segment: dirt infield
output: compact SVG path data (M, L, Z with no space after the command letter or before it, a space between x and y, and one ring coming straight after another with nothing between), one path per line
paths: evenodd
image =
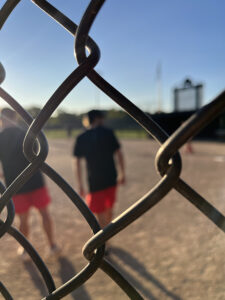
M155 207L118 235L111 240L112 250L109 259L134 285L141 293L145 299L159 300L166 299L176 300L221 299L225 299L225 235L185 199L176 192L174 190ZM63 246L63 256L57 260L45 260L58 286L74 275L84 266L86 262L81 253L82 247L87 239L91 237L91 233L84 220L76 209L55 184L47 180L52 198L51 210L56 224L57 241ZM195 142L194 146L196 153L192 155L183 155L183 166L182 177L225 214L225 144ZM140 141L123 141L124 151L126 156L127 174L127 184L119 189L119 195L116 207L116 216L120 213L145 193L156 183L159 178L154 169L154 157L158 147L156 143L150 140ZM36 269L32 263L22 263L16 255L17 243L7 235L0 240L0 279L10 291L15 299L40 299L46 295L46 289ZM64 299L72 299L87 300L94 299L103 300L128 299L113 282L101 271L97 271L95 275L83 286ZM71 163L72 140L51 140L48 162L54 168L73 185L75 185ZM44 258L46 249L45 238L40 228L37 212L32 210L31 226L32 230L31 241Z

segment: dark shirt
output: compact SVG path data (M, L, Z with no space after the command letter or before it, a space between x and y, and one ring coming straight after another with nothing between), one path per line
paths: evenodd
M114 134L112 130L109 129L102 126L97 127L86 131L78 137L76 141L74 146L73 155L80 158L84 157L87 162L87 168L89 188L91 192L102 190L112 186L116 185L117 173L113 156L115 151L120 148L120 145Z
M17 127L10 127L3 130L0 134L0 160L2 164L6 185L9 186L20 173L26 168L29 163L25 157L23 153L23 142L25 135L25 130ZM27 193L44 186L44 181L43 176L40 171L37 171L33 177L26 182L23 186L16 194Z

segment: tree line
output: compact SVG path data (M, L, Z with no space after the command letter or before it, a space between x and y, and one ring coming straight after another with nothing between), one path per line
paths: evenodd
M70 130L76 129L80 129L83 127L82 120L85 114L84 113L78 114L72 113L59 109L54 116L49 119L44 129L67 129L65 130L72 129ZM105 117L105 124L111 128L115 130L136 130L141 129L140 127L128 114L121 110L109 109L111 110L103 110ZM39 113L41 109L37 107L31 107L27 109L31 116L35 118Z
M56 114L49 119L45 127L45 129L49 130L54 129L62 129L67 130L69 135L72 130L79 130L83 128L82 120L85 114L80 114L70 113L59 109ZM104 110L105 118L105 124L114 130L131 131L133 130L138 132L144 131L139 124L135 121L125 112L122 110L109 109L111 110ZM180 125L192 115L195 111L184 112L160 113L151 114L151 116L169 135L173 133ZM208 138L216 138L221 137L224 141L225 135L225 113L223 113L214 120L199 133L197 137ZM28 112L35 118L37 116L41 109L37 107L28 108Z

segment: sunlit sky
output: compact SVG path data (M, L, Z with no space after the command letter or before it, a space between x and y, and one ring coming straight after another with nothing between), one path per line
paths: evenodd
M173 110L173 99L172 90L174 86L181 84L184 78L189 77L196 83L203 82L205 86L204 93L204 104L209 101L225 88L225 1L221 0L160 0L156 1L148 0L107 0L93 25L90 34L100 47L101 51L101 59L95 69L106 79L132 101L144 110L153 111L157 109L157 96L156 73L157 65L161 63L162 101L162 110L169 111ZM0 33L0 60L4 66L7 74L3 87L26 107L33 106L43 106L58 86L77 66L73 51L74 43L74 38L57 23L35 6L31 1L22 0L7 21ZM119 107L85 78L68 96L60 107L65 110L78 113L99 106L103 109ZM56 0L51 2L77 24L90 1L84 0ZM0 7L5 1L0 0ZM0 106L4 106L2 100Z

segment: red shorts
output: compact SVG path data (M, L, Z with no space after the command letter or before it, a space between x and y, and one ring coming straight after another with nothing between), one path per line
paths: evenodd
M86 195L86 201L88 206L93 213L101 213L108 209L108 208L112 208L115 202L116 198L116 186L113 186L106 189L94 192L92 192Z
M15 212L18 214L22 214L28 212L31 207L33 206L37 208L38 209L42 209L46 207L51 201L50 197L46 188L47 187L42 187L40 188L27 193L19 194L15 195L12 197L14 204L15 208Z

